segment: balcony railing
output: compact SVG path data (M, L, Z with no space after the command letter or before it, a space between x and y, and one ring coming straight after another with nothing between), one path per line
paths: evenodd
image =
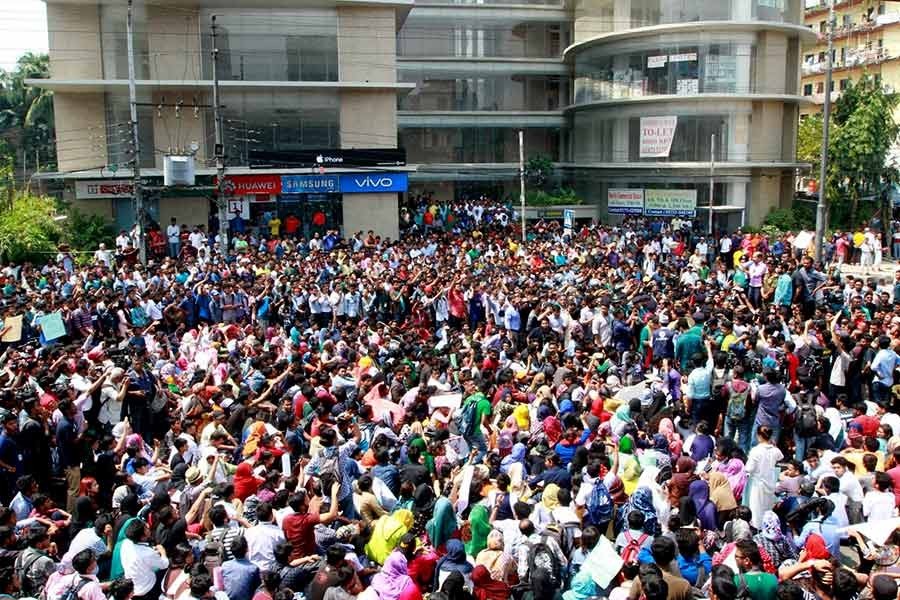
M839 55L833 63L833 69L850 68L866 65L878 64L887 60L895 58L886 48L878 48L868 49L862 48L848 51L842 59ZM802 74L806 76L824 73L827 66L827 62L823 60L819 61L807 62L802 65Z

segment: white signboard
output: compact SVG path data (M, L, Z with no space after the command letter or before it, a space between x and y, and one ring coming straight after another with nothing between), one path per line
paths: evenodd
M228 200L228 210L229 220L235 218L238 212L243 219L250 219L250 201L246 198L232 198Z
M697 53L683 53L681 54L677 54L669 55L669 62L689 62L697 60Z
M642 117L640 121L640 158L655 157L668 157L669 155L677 126L677 116L664 116L660 117Z
M680 79L677 81L676 92L677 95L693 95L698 93L699 91L698 79Z
M76 199L96 199L132 197L133 183L131 180L87 180L85 181L76 181Z
M659 68L664 67L667 63L667 55L663 55L659 56L648 56L648 68Z
M564 217L564 228L569 230L573 229L574 223L574 210L568 209L564 209L563 213Z
M645 189L644 194L645 201L643 213L647 216L657 216L670 217L681 216L693 218L696 214L697 196L697 190L677 189Z
M608 202L607 207L609 214L642 214L644 202L643 189L609 189L607 193Z

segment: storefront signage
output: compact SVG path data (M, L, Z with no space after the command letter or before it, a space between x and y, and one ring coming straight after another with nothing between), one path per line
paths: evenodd
M680 54L675 54L669 55L669 62L691 62L697 60L697 53L682 53Z
M607 193L608 201L607 205L609 214L642 214L644 207L644 191L640 189L609 189Z
M340 176L340 191L343 193L364 193L387 192L405 192L408 188L408 177L406 173L392 173L388 172L378 173L373 172L369 173L364 172L356 174Z
M340 189L339 177L335 175L311 175L307 176L299 175L281 176L281 186L283 194L322 193L338 193Z
M699 79L678 79L676 86L676 95L693 95L699 93Z
M346 168L359 167L393 167L406 165L406 151L402 149L333 149L286 151L251 151L249 158L251 168L267 168L342 167Z
M668 157L670 152L677 126L677 116L663 116L659 117L642 117L640 121L640 158L657 157Z
M660 68L666 66L667 62L667 55L663 55L659 56L648 56L648 68L652 69L655 68Z
M230 183L232 188L229 192L231 196L262 195L277 194L281 193L282 185L281 178L277 175L235 175L233 176L226 176L226 182Z
M649 216L673 217L677 216L692 217L696 216L697 190L673 189L646 189L644 193L644 215Z
M86 181L76 181L76 199L93 199L116 198L131 197L133 194L133 184L131 180L90 180Z

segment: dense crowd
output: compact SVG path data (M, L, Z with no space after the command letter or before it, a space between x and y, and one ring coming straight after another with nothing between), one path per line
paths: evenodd
M82 264L64 249L50 265L8 264L0 271L3 353L0 357L0 597L45 599L418 600L589 600L897 600L900 487L900 278L858 277L842 272L850 251L817 265L793 234L775 238L738 231L713 237L694 232L692 220L631 218L617 226L538 222L522 243L514 210L482 199L455 205L420 197L404 209L401 241L360 233L344 238L332 230L309 239L252 231L237 234L227 252L200 228L164 248L171 256L140 266L127 233ZM875 226L879 254L886 237Z

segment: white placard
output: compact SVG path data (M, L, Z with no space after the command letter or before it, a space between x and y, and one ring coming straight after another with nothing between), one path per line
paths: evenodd
M677 125L678 116L663 116L659 117L642 117L640 121L640 157L668 157L670 152Z
M659 56L652 56L648 57L648 68L659 68L664 67L667 63L668 56L664 55Z
M644 203L643 189L609 189L607 193L608 202L606 211L610 214L642 214Z
M693 95L699 93L699 88L698 79L680 79L677 81L676 92L677 95Z

